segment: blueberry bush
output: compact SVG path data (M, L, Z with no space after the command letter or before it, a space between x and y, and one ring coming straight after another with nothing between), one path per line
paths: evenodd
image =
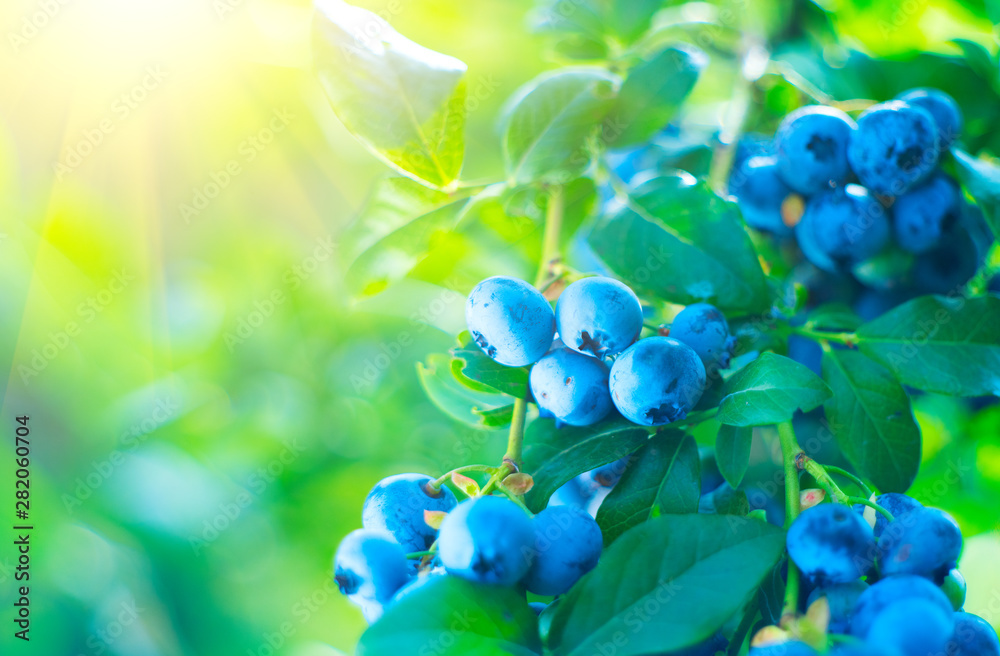
M1000 152L1000 83L995 56L971 41L955 41L955 53L882 60L837 44L825 9L802 1L780 18L742 4L678 6L656 0L538 0L529 24L549 40L553 66L512 94L497 120L505 170L486 182L462 178L470 74L464 62L409 41L379 16L334 0L322 0L314 22L315 66L334 112L347 129L395 172L380 183L353 229L358 243L347 281L358 296L375 295L402 280L467 280L466 325L450 352L430 355L416 372L430 400L455 421L508 437L500 462L460 464L443 471L394 475L376 484L363 505L363 527L345 537L334 558L336 583L372 624L358 645L361 654L551 654L561 656L668 654L998 655L1000 644L988 621L964 611L966 583L958 568L964 537L952 516L909 495L925 454L913 400L929 395L962 399L969 412L993 405L1000 390L1000 302L994 274L1000 265L1000 166L981 153ZM761 453L775 453L773 472L760 474ZM502 249L523 265L498 270Z

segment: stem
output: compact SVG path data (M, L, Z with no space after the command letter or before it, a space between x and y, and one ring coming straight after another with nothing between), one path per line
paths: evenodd
M756 598L751 606L745 613L734 633L730 641L729 647L727 651L727 656L736 656L740 652L748 634L751 629L758 614L758 609L759 603Z
M867 499L859 497L848 497L849 502L853 504L861 504L873 508L884 516L885 516L888 521L894 521L894 516L886 509Z
M858 486L864 493L867 498L873 497L873 492L870 487L865 484L859 477L839 467L828 465L824 465L827 472L838 474L850 480Z
M406 559L417 559L433 555L435 551L428 550L426 551L421 551L413 552L406 554Z
M447 472L437 479L427 485L434 490L439 490L444 483L455 473L476 472L494 474L497 468L486 465L468 465L459 467Z
M552 273L553 265L559 260L559 243L564 206L563 191L562 186L554 186L549 189L549 196L546 210L546 214L539 267L535 282L535 287L541 287Z
M502 483L496 484L496 488L510 500L516 504L530 516L534 516L534 515L521 499L521 497L505 487Z
M785 525L786 531L798 516L800 511L800 496L799 473L797 465L797 460L801 450L797 443L791 421L779 423L777 427L782 455L785 479L785 492L786 510ZM798 610L799 582L799 570L789 557L784 605L782 613L782 618L796 615Z
M788 327L789 333L805 337L820 342L834 342L848 346L852 346L857 343L857 337L855 333L845 332L840 333L819 331L803 327Z
M507 449L504 458L505 464L501 468L510 467L510 473L518 470L521 464L522 452L522 447L526 416L527 402L524 398L515 399L512 420L509 433ZM513 466L507 465L505 461L510 461Z
M850 496L845 493L832 479L824 466L811 459L805 459L804 469L812 475L820 486L834 499L838 502L843 504L850 505Z

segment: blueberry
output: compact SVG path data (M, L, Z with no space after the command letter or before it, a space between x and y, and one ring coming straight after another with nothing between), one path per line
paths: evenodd
M560 295L556 308L556 320L560 338L570 348L602 359L619 353L628 347L638 338L643 322L642 308L637 297L630 288L614 279L605 277L593 277L580 280L569 285Z
M923 599L929 601L945 612L952 612L951 603L943 592L927 579L916 576L901 575L888 577L872 585L860 595L855 603L851 618L851 634L863 639L867 637L874 618L887 608L903 600L912 599Z
M502 364L509 366L523 366L535 362L548 351L555 333L554 315L550 304L539 291L524 281L512 277L496 276L482 281L470 293L466 307L466 322L474 340L489 357Z
M889 241L890 227L886 209L862 187L851 184L844 187L815 195L807 202L805 211L795 230L796 237L804 256L817 267L831 273L835 273L875 256Z
M798 641L791 640L785 642L763 646L751 647L748 656L817 656L818 652L806 644Z
M585 574L595 567L601 554L603 541L601 530L594 519L583 511L565 506L545 508L534 517L533 524L535 539L535 551L532 565L524 579L526 589L535 594L547 596L565 593Z
M849 629L852 610L858 598L869 586L865 581L858 580L847 583L842 583L814 589L808 598L807 604L810 606L820 598L826 597L830 612L829 633L846 633Z
M949 571L955 566L962 547L962 537L959 527L949 515L938 509L925 508L912 511L887 526L878 541L879 553L879 570L882 575L911 574L942 581Z
M548 500L548 506L569 506L581 509L586 507L592 495L592 490L577 477L569 481L555 491Z
M961 135L963 120L962 114L958 105L950 95L937 89L929 88L913 88L899 95L897 99L903 101L912 106L920 108L929 113L933 119L938 133L941 148L946 149Z
M334 561L334 577L340 591L361 608L368 622L374 622L381 616L383 607L409 579L409 568L403 549L386 535L378 531L359 529L347 534L338 547Z
M655 336L640 340L620 355L613 364L610 377L610 389L614 404L623 415L634 423L645 425L660 425L683 419L699 400L706 385L706 370L696 352L688 346L672 338Z
M905 599L893 604L873 618L867 641L873 644L897 649L902 656L923 656L942 653L954 630L955 622L951 611L946 612L932 602L922 599Z
M627 455L615 461L597 468L583 475L589 478L597 485L608 488L614 487L626 470L631 459L631 455Z
M864 643L851 643L838 646L828 653L832 656L901 656L897 649L889 647Z
M859 516L845 505L825 503L806 510L794 521L788 531L786 541L789 555L805 577L822 586L853 581L864 575L870 565L875 548L871 527Z
M776 132L775 145L777 164L782 177L789 187L802 194L809 195L826 190L845 181L850 173L847 154L849 144L857 125L848 115L837 109L824 106L806 106L791 112L783 119Z
M484 496L462 502L444 518L439 535L439 551L442 563L450 574L474 581L491 584L512 585L522 578L530 566L534 540L534 533L531 521L525 512L511 501L500 497Z
M548 606L548 604L541 602L529 602L529 606L537 615L541 615L541 614Z
M784 222L782 210L785 199L794 192L786 185L779 175L776 159L772 156L755 156L742 163L730 176L729 191L736 199L746 224L754 228L782 236L790 234L792 229Z
M958 221L962 209L961 194L956 183L948 176L942 173L938 173L922 184L897 197L892 206L893 223L895 239L901 248L913 253L923 253L936 246L946 231Z
M900 493L885 493L875 498L875 503L886 510L897 520L902 519L912 511L922 509L923 505L911 497ZM885 529L890 523L885 515L868 506L859 505L854 508L863 514L866 520L873 525L873 534L876 541L881 537Z
M442 566L421 572L412 578L396 592L392 599L393 604L397 603L419 589L420 589L436 579L448 575Z
M857 130L852 136L848 150L848 156L851 166L863 185L875 193L887 196L898 196L929 175L936 167L938 156L938 137L933 118L924 110L898 100L872 106L859 117Z
M950 656L1000 656L1000 645L997 634L991 625L977 615L964 612L955 612L954 617L955 622L954 631L946 652Z
M424 474L406 473L391 476L379 481L368 494L363 504L362 521L364 528L383 531L391 536L407 552L423 551L429 548L436 538L436 531L425 523L424 510L449 512L458 503L452 491L444 486L434 494L427 485L434 480Z
M921 292L927 294L949 294L964 286L976 273L980 262L980 253L974 240L964 226L957 225L931 250L918 256L914 264L912 276L914 286Z
M544 414L554 416L558 422L574 426L586 426L601 421L611 410L612 404L608 387L609 368L601 361L566 348L559 348L548 353L532 367L529 377L531 392Z
M945 577L940 586L942 590L950 600L955 611L962 610L965 603L967 590L967 585L966 581L961 573L957 568L953 568Z
M670 336L693 349L699 356L708 371L728 368L736 342L735 337L730 336L729 327L724 315L715 307L706 303L697 303L687 307L675 317L670 327Z

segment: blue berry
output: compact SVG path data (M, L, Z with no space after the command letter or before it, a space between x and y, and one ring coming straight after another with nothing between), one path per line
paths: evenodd
M791 234L791 229L784 221L782 210L785 199L793 192L780 177L776 160L774 156L756 156L750 158L734 169L729 182L729 191L736 199L746 224L754 228L782 236Z
M700 399L706 385L706 370L696 352L688 346L672 338L653 336L639 341L620 355L615 361L611 369L610 388L614 404L623 415L634 423L645 425L660 425L683 419Z
M447 575L446 571L441 567L436 567L419 573L413 577L395 593L392 599L393 604L397 603L419 589L426 586L432 581Z
M556 308L556 318L559 336L566 346L579 352L602 358L616 354L627 348L638 338L643 322L642 308L637 297L630 288L616 280L605 277L593 277L580 280L569 285L560 295Z
M532 523L525 512L511 501L500 497L484 496L462 502L444 518L439 535L439 551L441 560L449 574L487 584L512 585L522 578L530 566L534 540Z
M893 648L884 646L865 643L851 643L835 647L832 651L828 652L833 656L901 656L899 652Z
M940 582L956 564L962 548L962 537L959 527L949 515L938 509L925 508L912 511L888 525L879 540L879 570L882 575L909 574L927 577Z
M945 174L938 173L922 184L897 197L892 207L894 233L896 241L902 249L915 253L923 253L937 245L945 232L958 222L962 208L960 192L955 182Z
M893 604L874 617L866 640L873 644L897 649L902 656L923 656L942 653L954 629L955 622L951 611L946 612L932 602L922 599L906 599Z
M615 486L627 468L631 459L631 455L627 455L615 461L597 468L583 475L589 478L596 484L602 487L611 488Z
M849 144L857 125L848 115L837 109L824 106L806 106L789 113L781 122L775 134L775 147L777 164L784 181L794 190L802 194L809 195L829 189L844 182L850 173L847 154Z
M817 656L818 652L806 644L798 641L791 640L785 642L763 646L751 647L748 656Z
M548 606L548 604L541 602L529 602L529 607L534 611L536 615L540 615Z
M961 135L963 120L962 113L958 105L950 95L939 90L931 88L913 88L899 95L897 99L903 101L912 106L920 108L929 113L933 119L938 133L941 149L947 149Z
M707 370L728 369L736 341L735 337L730 336L729 327L724 315L715 307L706 303L697 303L687 307L675 317L670 327L670 336L693 349L701 359Z
M424 510L449 512L458 503L452 491L443 486L436 492L432 492L428 486L433 480L430 476L414 473L406 473L391 476L379 481L368 494L363 504L362 521L364 528L386 532L407 552L423 551L429 548L436 538L436 531L425 523Z
M945 612L952 612L952 606L946 595L936 586L928 580L917 576L902 575L887 577L872 585L859 596L855 604L851 619L851 634L863 639L867 637L874 618L887 608L903 600L912 599L923 599L929 601Z
M911 497L900 493L884 493L875 498L875 503L886 510L898 521L912 511L922 509L923 505ZM878 540L882 535L885 529L890 523L885 515L868 506L858 504L854 509L864 515L871 525L874 520L873 529L874 538Z
M334 561L334 577L340 591L361 608L367 620L374 623L381 615L383 608L409 579L409 568L403 549L382 532L359 528L347 535L338 546Z
M805 211L795 230L796 237L804 256L817 267L831 273L835 273L873 257L887 244L890 234L890 227L886 209L861 186L851 184L844 187L815 195L807 202Z
M922 293L931 294L949 294L964 286L976 273L981 259L980 251L972 237L964 225L957 225L931 250L917 256L912 273L914 286Z
M964 612L956 612L954 616L955 624L953 635L949 643L947 652L948 656L1000 656L1000 645L997 634L992 626L979 616Z
M888 196L899 196L930 174L936 167L938 156L938 142L937 130L932 117L925 111L898 100L876 105L865 111L858 120L858 127L851 140L848 153L851 166L863 185L875 193Z
M588 483L583 482L580 476L572 479L556 490L551 496L548 501L548 506L570 506L580 509L584 509L588 504L593 495L593 491Z
M523 366L535 362L549 350L555 331L554 315L550 304L539 291L524 281L512 277L496 276L482 281L470 293L466 307L466 319L468 327L476 343L491 359L508 366Z
M871 563L875 548L871 527L859 516L846 506L827 502L806 510L793 522L786 536L788 553L805 577L821 586L854 581L864 575Z
M858 580L847 583L842 583L814 589L809 595L807 603L810 607L814 602L823 597L827 598L830 614L829 633L846 633L850 626L851 612L858 598L869 586L865 581Z
M609 368L601 361L566 348L559 348L548 353L532 367L529 379L531 391L540 408L547 415L553 416L559 422L573 426L586 426L600 421L611 411L612 405L608 386Z
M603 541L601 530L594 519L583 511L566 506L557 506L544 509L533 518L535 552L531 567L524 579L526 589L535 594L548 596L565 593L585 574L595 567L601 554Z

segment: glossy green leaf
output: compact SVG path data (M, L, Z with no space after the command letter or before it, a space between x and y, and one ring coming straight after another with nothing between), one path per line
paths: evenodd
M770 353L764 353L755 360L728 379L724 387L725 396L720 404L717 418L720 423L736 426L755 426L779 423L791 419L796 410L808 411L820 406L831 394L829 387L807 367L786 357Z
M591 656L612 648L616 656L626 656L670 652L694 645L712 635L754 595L763 578L772 569L785 547L784 531L757 520L724 515L689 514L659 516L628 531L605 551L598 566L569 591L557 611L549 632L549 646L556 656Z
M503 393L518 398L524 398L528 390L529 367L508 367L498 363L487 356L469 337L464 343L451 351L453 357L451 367L456 380L470 388L478 391Z
M511 101L504 127L503 145L508 178L517 183L540 181L565 183L580 176L589 167L595 152L595 141L600 128L600 122L612 105L619 82L617 77L603 70L594 68L570 68L540 75L519 90Z
M606 42L608 37L613 37L616 42L630 43L635 41L649 29L653 16L664 5L663 0L541 0L535 15L535 28L543 31L576 34L600 42Z
M335 113L348 130L376 155L405 175L437 188L449 188L458 178L464 154L464 129L466 110L465 64L455 58L429 50L409 40L391 28L380 16L338 0L317 0L313 29L314 63L320 80Z
M959 178L970 195L975 199L982 209L984 217L996 237L1000 240L1000 165L994 161L976 158L958 148L953 148L953 153Z
M913 482L919 469L921 453L921 433L913 415L908 394L888 370L859 352L843 350L824 353L822 364L824 378L834 393L824 404L826 418L843 454L862 476L884 492L905 492Z
M510 416L509 409L513 400L510 396L473 390L463 385L456 380L450 369L451 358L443 354L430 354L426 364L417 363L417 371L419 380L430 401L446 414L456 420L475 427L500 427L510 422L503 419Z
M722 424L719 428L716 440L715 455L719 470L724 479L734 488L739 487L748 468L753 432L752 427L741 427Z
M601 504L596 517L607 546L630 528L662 514L680 514L697 512L700 494L699 451L692 437L676 431L664 431L654 437L633 456L619 481Z
M408 654L435 654L439 656L493 656L497 654L509 654L517 656L531 656L540 652L536 614L527 604L523 595L512 588L480 585L453 576L436 576L388 607L384 615L363 634L357 652L361 656L402 656Z
M911 300L857 330L858 346L864 353L884 366L902 383L926 391L959 396L1000 395L1000 297L990 295L974 298L926 296Z
M724 483L703 496L699 505L699 512L745 517L749 512L749 501L744 491L734 489L728 483Z
M684 305L702 301L710 302L724 311L766 311L771 306L771 294L752 243L743 228L741 219L735 205L719 197L704 184L684 172L651 179L633 191L624 207L599 221L589 237L590 244L605 263L624 281L640 293Z
M564 484L576 476L599 466L613 462L635 451L648 441L649 436L646 430L619 417L593 426L583 427L564 426L557 429L553 419L537 419L528 426L525 434L522 470L534 478L534 486L526 496L526 503L532 511L537 512L545 507L551 494Z

